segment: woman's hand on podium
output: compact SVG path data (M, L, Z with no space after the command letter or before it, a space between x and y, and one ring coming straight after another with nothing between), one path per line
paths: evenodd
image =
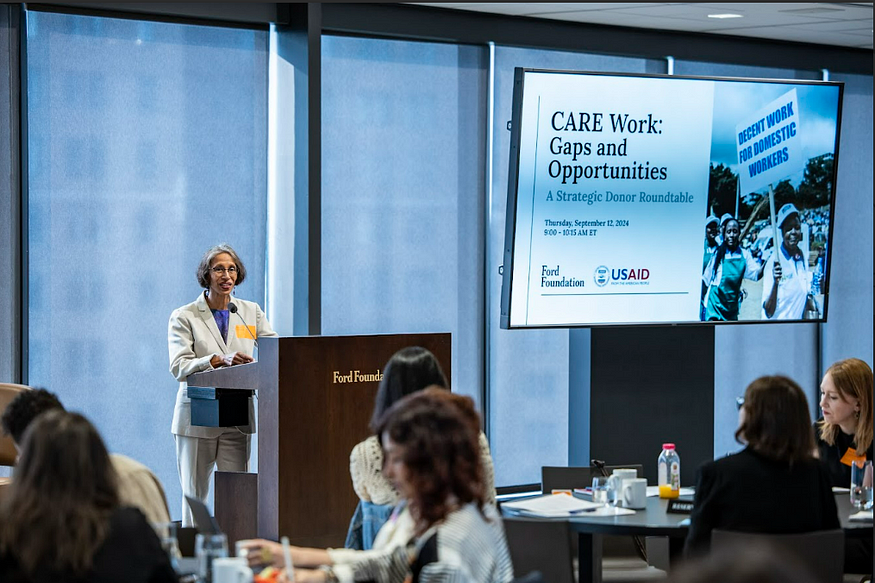
M221 355L215 355L211 358L210 363L213 368L217 368L254 362L254 358L242 352L237 352Z

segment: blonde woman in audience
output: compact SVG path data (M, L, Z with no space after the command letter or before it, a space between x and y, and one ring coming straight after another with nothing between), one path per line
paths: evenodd
M868 364L858 358L849 358L835 363L828 368L822 380L820 406L824 415L815 425L818 454L829 475L832 486L847 488L850 484L852 463L873 459L873 373ZM845 547L845 573L871 573L873 562L873 540L871 536L848 538Z
M117 478L102 439L89 421L81 415L58 410L44 413L31 423L24 435L13 482L0 507L0 581L7 583L105 582L148 583L175 583L177 579L169 558L161 547L158 537L139 510L120 506L117 491Z
M868 364L858 358L849 358L835 363L828 368L822 380L820 405L823 415L816 425L817 444L820 457L828 469L832 485L848 488L851 477L851 464L853 460L873 460L873 373Z

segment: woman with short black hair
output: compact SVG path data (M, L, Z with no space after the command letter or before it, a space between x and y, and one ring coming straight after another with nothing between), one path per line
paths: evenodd
M807 401L801 388L792 380L783 376L764 376L753 381L746 389L735 439L747 446L741 452L702 465L698 471L694 507L685 550L687 554L697 554L709 550L711 531L716 528L748 532L771 533L796 533L840 528L836 506L827 473L814 456L815 444Z

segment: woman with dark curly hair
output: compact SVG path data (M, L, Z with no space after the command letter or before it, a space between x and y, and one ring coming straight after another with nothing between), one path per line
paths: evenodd
M177 578L155 532L138 509L119 506L116 474L102 440L93 425L81 415L58 410L44 413L32 422L25 432L14 480L0 507L0 581L7 583L45 583L61 581L103 582L116 581L151 583L176 582Z
M343 562L336 561L332 550L292 547L296 582L369 581L388 583L442 581L468 581L482 583L502 583L513 579L513 571L501 520L493 505L485 503L483 472L478 444L479 420L471 399L433 386L405 397L390 408L379 421L377 429L384 455L383 473L394 485L405 501L412 524L410 540L379 551L346 551ZM277 544L258 540L262 550L269 550L275 564L282 565L282 550Z
M395 403L404 397L430 386L436 386L449 390L449 384L437 359L430 350L417 346L408 346L394 353L384 368L383 376L378 389L370 425L374 434L357 444L350 454L350 472L354 489L361 500L351 523L345 546L350 549L368 550L382 542L376 539L378 533L402 498L400 494L382 472L384 460L376 427L386 411ZM478 428L481 459L483 465L486 502L495 503L493 469L489 445L485 435Z

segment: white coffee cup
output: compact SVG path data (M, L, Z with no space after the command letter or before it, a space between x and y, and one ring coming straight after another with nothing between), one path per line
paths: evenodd
M247 559L242 557L222 557L216 558L212 561L212 567L213 571L212 578L212 583L250 583L253 579L253 570L249 568Z
M622 487L622 498L624 507L634 509L642 509L646 507L646 498L647 480L643 478L633 478L623 480Z
M613 470L609 480L610 486L614 493L614 506L624 506L623 494L622 496L624 481L637 478L637 472L635 469L625 468L620 468Z

